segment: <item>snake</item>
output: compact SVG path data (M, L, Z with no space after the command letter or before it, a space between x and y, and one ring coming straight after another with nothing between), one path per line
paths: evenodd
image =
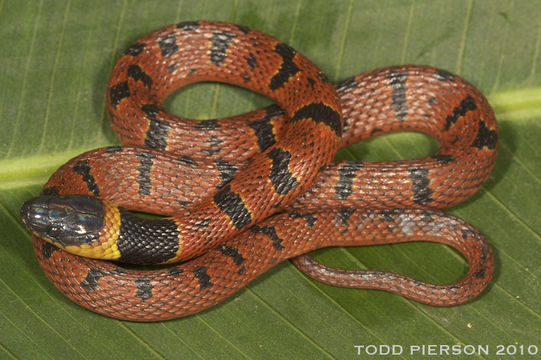
M289 258L306 275L333 286L385 290L431 306L452 306L472 300L489 285L495 266L491 247L479 231L461 219L441 211L470 198L488 178L495 163L498 140L497 122L488 101L473 85L446 70L420 65L391 66L371 71L332 84L318 67L290 46L268 35L245 26L215 21L190 21L164 27L138 40L123 53L114 66L107 88L106 105L111 125L123 144L88 151L68 161L51 176L41 195L22 204L21 219L32 234L35 255L47 278L68 298L87 309L106 316L129 321L162 321L199 313L228 298L269 269ZM305 253L324 247L390 244L424 240L448 245L462 253L470 268L460 280L450 284L431 284L388 271L336 269L319 262ZM178 117L166 111L163 104L170 94L186 85L202 81L226 83L246 88L270 98L275 104L244 114L221 119L197 120ZM436 139L440 146L436 154L418 159L376 162L334 159L337 149L372 137L398 131L419 131ZM147 269L130 268L118 262L170 265ZM141 216L135 212L153 213L160 217Z

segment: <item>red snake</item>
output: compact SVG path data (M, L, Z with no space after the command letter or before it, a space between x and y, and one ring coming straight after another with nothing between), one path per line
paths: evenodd
M22 219L34 235L35 254L46 275L63 294L88 309L115 318L139 321L156 321L186 316L208 308L234 293L274 265L290 258L306 274L332 285L387 290L430 305L447 306L462 303L478 295L489 284L493 271L492 250L478 230L459 219L436 210L453 206L474 194L488 177L494 165L497 147L496 121L488 102L475 88L457 76L440 69L423 66L395 66L364 73L333 86L316 66L290 47L263 33L233 24L200 21L180 23L149 34L127 49L114 67L107 92L107 107L112 126L124 144L90 151L69 161L50 178L38 200L29 200L21 210ZM351 271L329 268L302 254L321 247L387 244L408 241L432 241L449 245L460 251L469 263L469 271L460 281L446 285L429 284L393 273L377 271ZM238 85L268 96L278 104L233 118L198 121L178 118L163 110L163 102L173 91L186 84L202 81L217 81ZM332 161L337 149L370 137L402 130L423 132L435 138L441 146L435 155L421 159L388 162ZM65 214L82 207L88 228L99 225L98 233L86 236L80 248L73 246L73 237L59 234L58 227L79 226ZM188 261L168 268L147 271L128 269L109 262L72 255L62 249L137 263ZM164 219L145 219L132 215L126 209L171 216ZM36 210L42 219L60 221L38 229ZM84 197L57 197L69 194L88 194L104 200ZM88 216L88 208L98 209Z

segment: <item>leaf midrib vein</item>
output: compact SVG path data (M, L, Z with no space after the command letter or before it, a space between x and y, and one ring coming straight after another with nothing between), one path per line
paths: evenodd
M34 154L26 156L16 157L0 160L0 191L10 189L25 187L31 185L43 184L51 173L69 159L89 149L89 148L69 149L65 151L51 154L44 153ZM504 116L507 118L512 119L513 123L524 121L528 118L527 114L541 114L541 87L525 89L490 94L488 97L492 105L495 109L497 118ZM103 143L101 144L95 144L96 147L110 145Z

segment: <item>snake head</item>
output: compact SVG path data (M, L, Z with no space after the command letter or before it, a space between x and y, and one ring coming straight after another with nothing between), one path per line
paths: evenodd
M73 245L89 244L98 239L100 232L104 225L104 209L102 201L96 198L84 195L53 196L43 195L29 200L22 205L20 213L21 219L24 225L35 235L49 242L59 245L63 247Z

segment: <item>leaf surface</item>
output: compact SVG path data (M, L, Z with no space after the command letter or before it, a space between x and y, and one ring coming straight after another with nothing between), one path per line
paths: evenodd
M403 345L404 353L398 358L416 358L410 352L411 344L488 345L491 353L474 358L493 358L498 345L541 345L541 226L539 189L541 185L541 54L541 1L473 0L444 1L414 0L357 1L301 0L246 1L242 0L160 1L26 1L0 0L0 125L0 358L41 359L147 358L168 359L270 359L337 359L360 358L354 345ZM108 319L86 311L63 297L45 278L34 257L29 235L20 223L18 213L23 201L38 194L50 174L68 159L86 150L118 143L108 124L104 103L106 83L114 63L123 49L147 33L168 24L197 19L211 19L235 22L266 32L284 41L310 58L335 82L378 67L409 63L434 65L459 74L487 95L496 112L500 129L500 151L495 170L482 190L467 202L450 211L482 230L495 249L497 271L489 290L470 304L449 308L435 308L414 303L391 294L329 287L306 278L289 263L280 264L224 303L193 317L155 324L139 324ZM391 270L440 284L458 279L467 268L458 253L444 246L416 243L390 246L317 250L317 257L334 266ZM245 112L270 103L266 98L225 85L199 84L175 92L166 104L173 113L196 118L213 118ZM342 151L340 156L371 160L411 158L432 154L438 145L424 135L405 133L373 139Z

